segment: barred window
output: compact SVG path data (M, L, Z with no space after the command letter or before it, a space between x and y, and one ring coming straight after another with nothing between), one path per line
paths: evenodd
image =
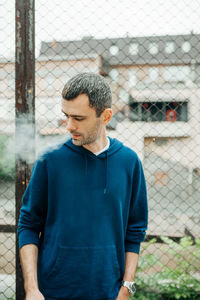
M171 102L130 102L130 120L132 121L136 121L153 122L157 121L161 122L165 121L170 122L182 121L187 122L188 120L188 102L179 102L173 101Z

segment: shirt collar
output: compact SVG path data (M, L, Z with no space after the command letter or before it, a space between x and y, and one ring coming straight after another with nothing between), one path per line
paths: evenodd
M110 145L110 141L108 137L107 138L107 143L105 147L101 150L95 153L93 153L97 156L102 153L108 149Z

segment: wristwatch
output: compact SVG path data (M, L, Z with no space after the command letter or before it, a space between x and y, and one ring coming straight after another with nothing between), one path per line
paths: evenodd
M136 291L135 282L133 281L131 282L123 280L122 281L121 285L127 287L130 293L130 294L134 294Z

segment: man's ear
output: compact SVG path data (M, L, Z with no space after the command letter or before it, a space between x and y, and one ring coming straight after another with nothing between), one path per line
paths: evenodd
M112 117L112 109L110 108L106 108L103 113L103 122L105 125L110 122L110 121Z

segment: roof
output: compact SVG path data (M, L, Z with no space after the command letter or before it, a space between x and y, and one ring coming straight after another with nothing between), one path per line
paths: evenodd
M114 66L118 65L122 65L159 64L181 64L200 63L200 55L199 51L200 47L200 34L190 34L186 35L174 35L156 36L134 37L110 38L98 39L91 37L84 38L80 40L62 41L42 42L40 53L40 56L55 57L60 56L63 60L68 56L88 55L88 53L96 53L108 61L110 65ZM153 46L158 47L158 53L152 55L148 50ZM172 41L174 49L169 53L166 52L166 45L169 45ZM111 46L117 46L118 52L113 56L110 52ZM130 45L134 45L137 49L136 54L130 54ZM190 49L184 52L183 47L184 45Z
M62 55L62 56L58 54L54 54L52 57L52 54L40 55L37 59L37 61L48 61L50 60L55 61L66 60L64 61L77 60L82 60L87 59L94 60L98 58L100 56L96 53L89 53L85 54L81 53L76 53L74 54Z

